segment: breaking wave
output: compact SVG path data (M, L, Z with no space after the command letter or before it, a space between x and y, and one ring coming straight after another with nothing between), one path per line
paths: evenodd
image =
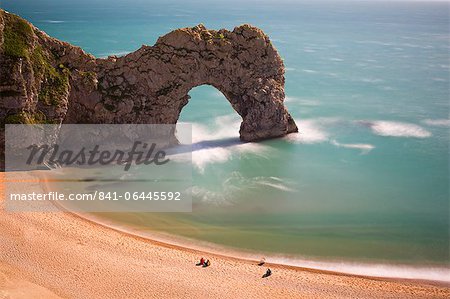
M446 127L450 126L450 119L426 119L422 121L422 122L427 125L432 126Z
M267 157L266 153L270 148L259 143L247 143L239 141L239 136L240 120L238 116L232 115L216 117L212 126L209 126L197 123L192 123L192 163L202 174L209 163L224 163L232 159L235 154L253 153L262 157Z
M323 127L319 119L308 119L304 120L295 120L299 128L299 133L295 133L287 135L284 139L290 142L294 143L311 144L324 142L329 139L329 135L327 131Z
M403 137L426 138L432 136L431 132L428 131L422 127L418 125L410 123L399 122L393 121L362 121L358 122L371 128L372 132L377 135L384 136Z
M360 149L362 154L366 154L368 153L375 148L375 146L371 144L357 143L350 143L352 144L346 143L340 143L335 140L332 140L329 142L337 147L347 148L354 149Z
M424 280L435 281L450 283L450 269L442 267L422 266L397 265L395 264L369 264L369 263L321 261L305 260L290 258L274 257L273 262L281 264L296 266L313 269L329 271L348 274L375 277Z
M247 190L265 188L288 192L293 192L297 191L295 188L295 183L288 179L283 179L276 177L267 177L263 176L249 177L244 177L239 171L233 171L222 183L218 188L213 190L203 186L194 186L187 191L191 193L193 198L197 198L203 203L211 204L221 206L227 206L231 205Z

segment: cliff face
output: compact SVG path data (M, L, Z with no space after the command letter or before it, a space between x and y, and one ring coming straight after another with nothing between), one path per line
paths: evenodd
M52 38L19 17L0 10L0 117L2 124L9 123L140 123L173 124L177 122L181 110L189 101L188 93L193 87L205 84L212 85L223 93L234 109L243 119L240 130L240 138L246 142L281 136L298 130L284 105L284 68L282 60L268 38L260 29L247 25L236 27L233 31L221 30L207 30L202 24L192 28L177 29L158 39L154 46L142 46L139 50L122 57L111 56L106 59L99 59L87 54L80 48Z

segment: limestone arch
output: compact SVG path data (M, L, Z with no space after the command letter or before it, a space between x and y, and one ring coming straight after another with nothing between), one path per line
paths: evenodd
M144 46L134 52L122 57L110 57L106 59L97 59L93 69L97 77L97 84L89 93L89 99L81 103L82 97L76 93L83 89L72 91L67 122L80 122L80 118L99 123L148 123L175 124L178 120L182 109L188 103L190 90L200 85L209 85L219 90L230 103L234 110L243 118L239 132L241 140L252 141L282 136L292 132L297 132L297 126L284 105L284 63L269 39L260 29L247 25L238 26L232 31L224 30L207 30L202 24L191 28L177 29L158 39L154 46Z

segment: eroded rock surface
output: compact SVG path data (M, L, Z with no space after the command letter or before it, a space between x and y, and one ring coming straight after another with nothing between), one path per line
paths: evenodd
M79 48L50 37L21 18L0 10L0 118L3 123L140 123L173 124L177 122L182 108L189 102L188 92L194 87L205 84L211 85L221 91L242 118L240 138L246 142L281 136L298 130L284 105L284 66L281 58L269 39L260 29L247 25L238 26L232 31L224 30L207 30L202 24L192 28L177 29L158 39L154 46L143 46L138 50L122 57L111 56L105 59L96 58Z

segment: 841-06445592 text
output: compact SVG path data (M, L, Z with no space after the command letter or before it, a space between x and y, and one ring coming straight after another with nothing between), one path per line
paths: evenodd
M14 193L10 194L9 199L13 201L46 201L44 200L53 201L96 201L94 200L102 201L116 201L120 200L133 201L178 201L182 200L182 193L178 191L173 192L171 191L152 191L144 192L146 191L134 192L112 192L96 191L91 193L74 193L66 194L58 192L38 193L34 192L30 193Z

